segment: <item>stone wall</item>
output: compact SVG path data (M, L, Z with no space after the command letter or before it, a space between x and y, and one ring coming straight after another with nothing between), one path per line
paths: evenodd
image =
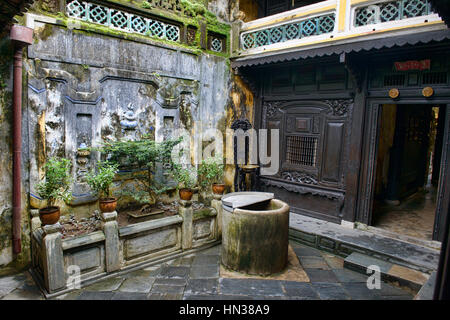
M37 6L36 13L28 13L22 22L35 30L34 42L25 53L24 66L23 135L24 154L23 159L23 198L24 260L24 266L30 261L29 228L30 207L38 208L46 205L36 195L35 185L45 174L43 167L48 157L57 156L71 158L73 165L73 202L69 205L62 204L62 214L75 214L76 218L90 215L97 207L95 198L82 180L83 175L99 160L99 153L93 150L88 156L78 152L80 148L98 146L107 139L132 139L150 135L160 142L176 128L184 128L193 133L196 129L193 124L200 119L202 128L217 128L223 132L227 126L230 106L230 85L231 81L228 52L213 54L208 51L132 35L102 28L90 27L45 14ZM11 141L9 112L11 91L8 87L0 104L0 145L2 152L0 156L0 177L4 182L0 188L0 272L5 272L7 265L17 261L12 255L11 242ZM219 20L226 21L226 14Z

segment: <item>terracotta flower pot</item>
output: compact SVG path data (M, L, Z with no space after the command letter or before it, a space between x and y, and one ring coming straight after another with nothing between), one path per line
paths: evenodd
M179 195L181 200L191 200L191 199L193 195L193 190L189 188L181 188L179 191Z
M212 187L213 193L216 194L223 194L225 189L225 184L213 184Z
M60 217L60 208L56 206L49 206L51 207L46 207L39 210L39 217L41 221L42 226L55 224L59 221Z
M117 204L117 199L115 198L102 198L100 199L99 200L99 207L101 212L114 212L116 208Z

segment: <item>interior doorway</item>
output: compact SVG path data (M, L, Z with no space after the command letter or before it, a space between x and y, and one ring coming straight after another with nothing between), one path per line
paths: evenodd
M394 234L429 241L433 240L433 230L435 219L440 168L445 120L445 105L419 105L385 104L381 105L376 163L376 171L371 225Z

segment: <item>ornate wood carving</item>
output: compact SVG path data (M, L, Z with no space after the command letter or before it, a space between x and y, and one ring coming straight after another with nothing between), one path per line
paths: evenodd
M346 116L349 110L349 106L353 103L353 99L348 99L346 100L324 100L324 102L328 105L330 109L329 111L330 113L331 111L334 116Z
M311 184L316 185L319 183L318 182L314 176L312 175L294 171L283 171L281 175L284 180L305 184Z
M343 204L345 197L343 193L334 192L326 190L313 188L306 186L302 186L276 180L269 179L265 179L261 178L260 183L267 186L270 186L284 189L288 191L298 193L303 195L310 194L314 196L319 196L324 197L328 199L338 201Z

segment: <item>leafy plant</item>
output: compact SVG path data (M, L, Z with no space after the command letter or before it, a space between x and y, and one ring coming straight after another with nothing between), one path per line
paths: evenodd
M224 176L224 168L223 159L219 157L210 157L206 159L203 159L201 163L198 171L201 178L201 182L202 186L207 186L216 183L222 183Z
M86 176L86 181L92 190L96 193L98 197L102 198L111 197L111 192L110 187L112 183L119 166L117 163L111 163L107 161L97 163L97 173L92 169Z
M158 195L168 190L169 187L159 184L154 178L154 171L157 162L162 163L169 167L172 166L171 154L174 147L181 142L181 139L169 139L159 143L148 137L144 137L143 139L135 141L118 141L105 143L101 149L101 152L107 154L109 161L123 167L136 167L141 170L133 175L134 180L140 188L136 188L131 186L121 192L122 195L130 196L139 203L144 204L151 204L155 202Z
M195 187L197 183L197 172L195 168L194 167L188 168L183 168L181 165L175 164L173 166L173 173L172 173L174 178L178 183L178 188L187 188L191 189Z
M71 179L70 170L71 166L71 162L69 159L61 158L50 158L47 162L44 167L46 171L45 176L45 180L41 181L37 186L37 192L40 197L47 200L47 206L53 206L56 200L61 200L68 202L72 199L72 195L70 189Z

